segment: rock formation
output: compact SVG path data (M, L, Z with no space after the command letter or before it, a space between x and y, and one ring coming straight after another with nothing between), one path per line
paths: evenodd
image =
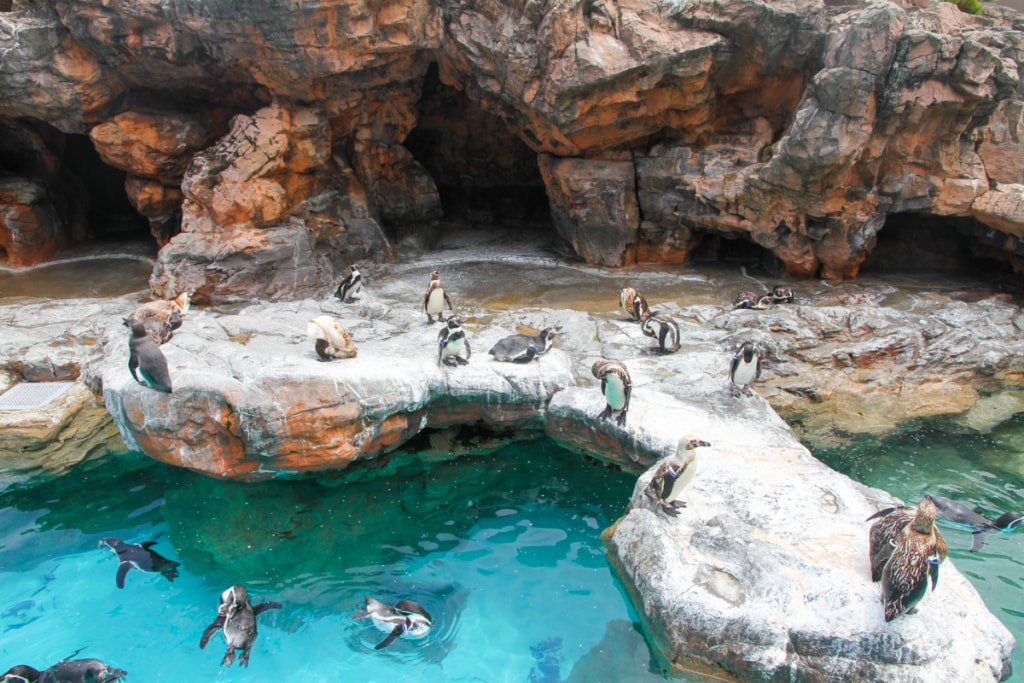
M79 217L88 200L60 168L61 138L87 133L105 162L125 172L125 191L162 248L152 285L157 295L193 285L201 302L301 298L331 280L347 260L388 252L382 229L396 238L460 210L460 194L501 202L545 189L553 227L587 262L611 265L650 261L682 261L718 239L747 241L771 254L789 275L852 278L875 247L881 231L901 215L952 217L979 256L1002 258L1020 271L1024 222L1024 165L1020 139L1024 94L1020 79L1024 16L990 2L978 18L944 2L761 3L754 0L693 0L683 3L550 1L524 6L418 1L397 7L334 2L223 6L181 3L17 0L0 16L0 124L13 131L22 155L0 163L0 244L13 264L39 263L68 242L89 236Z

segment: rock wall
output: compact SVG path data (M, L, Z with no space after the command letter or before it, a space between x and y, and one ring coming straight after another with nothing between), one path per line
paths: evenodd
M459 111L504 125L508 132L492 136L495 156L520 154L509 135L534 153L542 173L504 179L509 188L540 182L546 188L554 227L586 261L607 265L688 259L708 234L752 241L775 256L790 276L854 277L889 216L906 212L962 218L964 230L987 232L977 251L1023 267L1024 161L1022 146L1024 16L989 2L982 17L969 16L947 2L859 2L834 8L823 2L550 0L527 5L445 1L276 3L20 0L0 16L0 121L28 139L41 122L65 134L87 132L107 162L127 172L126 190L162 248L152 287L161 296L187 286L213 301L304 297L313 283L324 284L348 261L388 252L383 233L430 223L444 213L434 172L452 182L451 168L466 170L458 185L493 187L494 176L478 180L481 139L466 140L472 127L431 114L421 121L419 105L428 73L472 104ZM76 234L58 199L66 180L0 161L6 189L0 195L0 244L13 264L39 263ZM403 144L420 125L433 128L418 137L451 140L450 149L418 143L419 159ZM36 147L35 160L54 157L54 147ZM517 159L486 165L486 169L517 168Z

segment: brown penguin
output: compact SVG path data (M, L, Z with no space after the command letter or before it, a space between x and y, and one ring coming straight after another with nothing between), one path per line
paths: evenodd
M650 316L650 311L645 298L640 292L631 287L626 287L621 290L620 295L620 306L627 316L636 321L642 321Z

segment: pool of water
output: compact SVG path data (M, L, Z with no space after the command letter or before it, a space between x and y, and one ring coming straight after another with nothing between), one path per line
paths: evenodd
M941 495L961 502L991 519L1008 510L1024 511L1024 416L1019 416L990 432L983 434L958 430L948 422L934 421L881 442L867 440L853 447L815 453L823 462L863 483L889 491L911 505L917 505L925 494ZM1009 628L1019 642L1013 656L1014 680L1024 680L1024 528L988 535L984 549L971 553L972 539L970 530L940 519L939 526L949 546L949 556L979 591L989 609Z
M623 512L636 477L598 464L542 440L514 444L492 454L405 469L388 478L346 482L328 479L241 484L215 480L159 464L134 453L83 465L63 478L40 482L8 482L0 497L0 671L21 662L41 668L79 652L127 670L133 681L440 681L523 682L664 680L652 667L630 603L610 571L598 534ZM262 614L249 668L221 669L224 641L217 633L204 651L197 646L204 628L214 618L220 592L234 583L246 584L255 602L276 599L285 607ZM434 628L420 639L403 638L381 652L372 649L384 636L368 622L352 619L366 594L390 603L405 597L419 601L435 618ZM124 590L116 587L117 558L97 543L108 535L134 543L154 540L153 550L182 564L174 582L158 574L129 571Z
M105 298L119 296L148 289L148 280L153 268L152 260L134 256L103 256L75 259L23 269L0 268L0 303L24 303L40 300L78 298Z

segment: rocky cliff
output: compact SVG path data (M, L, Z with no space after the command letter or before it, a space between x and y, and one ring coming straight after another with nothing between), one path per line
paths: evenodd
M188 287L212 302L303 297L331 280L347 261L386 254L392 240L459 211L487 220L544 218L588 262L608 265L689 259L695 252L749 241L793 276L853 277L890 224L909 214L924 219L923 242L946 239L930 220L949 216L976 253L1024 267L1024 144L1020 136L1023 107L1024 16L988 2L982 17L969 16L945 2L764 2L757 0L472 2L254 2L162 0L16 1L0 15L0 247L14 266L34 263L95 232L97 192L68 156L84 134L104 163L123 175L123 191L161 248L151 287L162 296Z

